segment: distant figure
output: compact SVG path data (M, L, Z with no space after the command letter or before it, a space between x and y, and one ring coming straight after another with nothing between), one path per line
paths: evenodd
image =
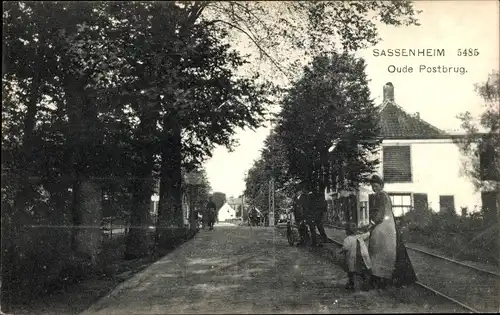
M202 228L204 227L203 220L203 216L200 211L198 211L196 212L197 226L198 228Z
M256 217L257 226L261 226L262 224L262 220L260 211L258 211Z
M375 196L373 206L370 210L370 228L371 230L368 250L372 263L372 284L380 289L384 289L389 284L393 283L398 286L415 283L417 279L416 275L402 240L400 230L396 224L392 210L392 205L390 197L383 189L384 183L381 177L374 175L370 180Z
M341 252L344 256L344 267L348 274L348 281L346 285L346 289L351 290L356 290L361 287L364 291L368 290L368 286L371 273L371 260L369 256L367 246L365 242L369 239L371 233L367 232L362 234L357 234L357 225L353 222L349 222L346 227L346 233L347 237L345 238ZM360 286L360 279L362 283Z
M206 208L207 210L207 215L209 230L213 230L214 225L216 217L216 205L213 201L213 197L211 195L209 198L209 201Z
M248 215L249 219L249 225L252 226L258 226L260 225L261 215L260 211L256 208L254 207L249 211Z
M253 217L253 208L249 210L248 213L248 225L251 226L252 226L254 218Z

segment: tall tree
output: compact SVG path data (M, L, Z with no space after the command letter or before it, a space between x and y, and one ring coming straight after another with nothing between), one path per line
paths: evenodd
M226 194L221 192L214 192L212 195L213 200L216 205L216 208L217 214L220 209L226 202L227 198L226 199Z
M306 188L315 191L322 192L330 183L330 160L328 151L333 141L338 139L342 141L333 153L336 160L346 162L350 171L348 177L353 186L366 179L367 175L372 172L377 162L369 160L369 155L373 153L377 145L377 141L365 141L374 139L378 135L376 109L370 97L365 71L365 63L363 59L358 59L346 53L333 53L316 57L310 67L305 68L303 77L295 83L284 100L277 131L285 146L290 175L299 179L306 184ZM339 172L340 168L335 168L333 172Z
M479 84L475 84L475 89L484 101L484 110L479 117L479 121L469 112L462 113L458 117L462 123L462 127L466 132L466 137L458 140L459 147L466 158L464 161L464 170L478 190L496 192L496 203L497 212L500 211L500 104L500 74L497 70L488 75L488 81Z
M184 171L184 175L183 190L184 194L186 194L189 206L190 212L190 219L193 225L196 217L193 216L198 212L203 212L210 194L211 187L210 186L205 169L201 168L188 172Z
M274 178L275 194L275 205L276 213L283 211L290 206L290 198L295 195L294 186L289 184L294 181L289 172L289 167L284 144L277 133L273 133L266 138L264 144L264 148L260 157L248 172L245 182L246 182L245 195L250 206L255 207L267 213L269 209L269 181Z
M24 118L24 138L18 143L20 150L13 150L12 160L16 165L14 169L20 170L22 174L17 196L30 196L22 190L34 183L43 183L55 196L57 184L67 185L67 178L73 178L74 210L74 224L95 223L91 212L100 208L100 192L96 191L95 184L91 184L90 177L102 171L95 170L103 165L88 162L96 155L100 156L95 161L109 162L109 156L103 156L98 148L104 145L106 132L98 132L106 127L98 117L100 97L96 92L97 86L106 87L106 83L96 76L94 70L101 65L107 49L105 42L95 46L96 39L106 26L106 20L97 14L100 6L84 4L69 6L63 3L12 3L4 14L7 18L5 22L7 36L5 46L7 53L7 68L2 78L18 88L18 95L24 95L28 82L31 91L29 99L18 99L9 110L13 112L22 104L28 104L28 111ZM91 236L93 232L75 228L74 245L91 256L94 261L97 253L93 248L99 238ZM26 208L26 202L20 202L21 198L14 198L14 210L21 211ZM101 28L90 28L85 22L101 24ZM34 72L24 68L23 63L38 71ZM103 112L109 110L104 102ZM29 22L27 27L20 25ZM33 181L40 177L42 181Z
M31 257L45 257L47 270L41 271L35 266L26 266L17 256L4 271L14 274L13 279L23 279L17 266L28 268L23 271L39 281L34 285L28 281L27 290L32 294L44 285L44 276L49 273L56 274L79 253L95 265L98 256L101 239L99 229L82 229L81 225L100 225L102 189L118 186L104 179L129 176L130 149L129 142L132 128L125 122L128 117L115 102L110 102L106 91L114 86L117 66L121 63L112 60L117 48L105 35L111 23L103 13L103 3L16 2L6 4L4 15L4 32L5 66L2 79L5 84L3 108L3 128L7 133L2 140L2 168L9 177L9 184L1 187L9 192L5 197L12 210L5 214L16 228L31 224L50 225L73 225L73 251L66 244L67 237L65 229L16 231L18 239L9 252ZM16 284L10 280L3 283L2 288L3 293ZM106 68L113 68L116 72L108 72ZM20 295L29 298L31 294Z

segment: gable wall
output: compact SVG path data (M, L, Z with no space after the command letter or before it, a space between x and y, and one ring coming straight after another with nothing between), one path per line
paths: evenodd
M468 212L473 212L475 208L479 209L481 205L481 193L476 191L472 183L466 176L462 174L462 156L457 145L450 140L384 140L381 146L406 145L411 145L411 150L412 183L386 183L385 188L386 192L395 192L424 193L428 194L429 207L435 211L439 211L439 195L453 195L455 200L455 210L459 215L461 212L461 207L468 206ZM373 158L378 158L381 162L377 170L378 174L383 175L383 157L381 148ZM368 193L362 193L360 196L360 201L368 201Z

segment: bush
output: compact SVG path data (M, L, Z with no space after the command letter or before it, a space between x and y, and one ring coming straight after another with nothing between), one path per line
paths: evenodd
M8 250L4 252L2 273L8 277L3 277L2 285L8 287L9 300L13 303L23 303L29 301L37 295L44 294L52 290L61 279L61 274L72 265L81 264L82 259L75 259L71 250L70 244L71 238L70 231L66 229L18 227L11 230L10 239L2 240L8 242L7 246ZM73 267L77 269L81 267L77 265ZM72 280L65 276L66 280Z
M72 232L67 226L71 226L71 222L62 215L64 211L58 211L43 204L36 205L31 212L23 211L14 211L8 203L2 203L2 302L7 308L15 304L23 304L32 300L38 296L47 294L56 290L65 289L67 285L74 283L96 273L95 267L90 263L90 257L74 251L71 246Z
M493 224L487 225L481 214L475 213L460 217L454 214L433 213L429 210L418 215L412 211L402 217L402 225L408 227L408 236L407 241L417 243L442 250L453 257L478 261L482 262L499 264L497 254L499 252L498 231L498 224Z

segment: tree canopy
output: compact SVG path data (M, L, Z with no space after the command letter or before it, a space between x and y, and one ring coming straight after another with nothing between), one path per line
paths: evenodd
M420 12L415 10L411 1L276 1L225 1L223 2L200 2L198 6L194 5L203 20L223 25L227 28L234 39L238 38L248 46L255 48L257 55L252 56L255 62L253 70L258 71L264 70L258 66L260 60L272 65L271 70L265 73L282 79L293 80L299 76L303 65L322 52L337 50L353 51L377 44L380 40L377 23L398 26L418 25L417 17Z
M474 117L470 112L461 113L458 117L462 123L462 127L466 132L466 137L458 141L461 151L465 155L464 168L465 173L472 181L477 189L491 190L497 189L498 182L500 182L500 111L499 103L500 101L500 75L498 71L494 71L488 75L487 81L481 83L475 84L475 89L478 94L484 101L483 107L484 111L478 117Z
M287 159L290 166L289 171L292 176L303 181L307 189L323 191L326 187L332 184L330 171L339 172L345 163L350 171L347 175L351 183L355 185L365 180L367 175L372 172L377 161L370 161L369 156L376 148L377 144L374 140L378 134L377 119L377 111L370 97L365 70L365 64L363 59L358 59L346 53L334 53L316 57L310 67L306 67L303 77L295 83L284 100L277 130L285 146ZM335 140L342 140L331 155L328 151Z
M249 171L246 181L246 193L253 205L268 209L268 180L275 179L276 203L280 209L290 207L290 199L300 189L323 193L326 187L333 188L337 185L336 178L346 179L351 188L355 188L360 182L365 182L379 161L371 158L378 144L377 110L370 96L366 78L364 61L346 53L333 53L317 56L309 66L305 67L303 76L293 84L284 98L282 111L278 114L276 130L265 140L265 147L260 158ZM334 141L339 142L333 151L329 152Z

